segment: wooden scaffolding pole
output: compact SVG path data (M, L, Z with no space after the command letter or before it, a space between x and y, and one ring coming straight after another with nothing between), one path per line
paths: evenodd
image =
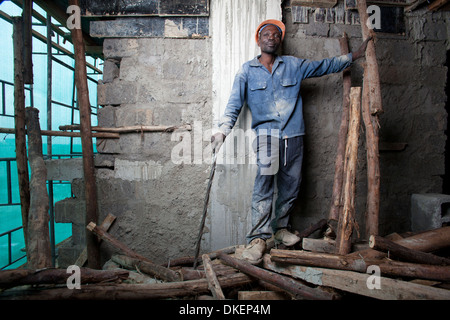
M329 215L329 223L333 222L336 226L342 207L341 198L343 185L344 175L345 149L347 137L349 121L351 78L350 69L346 69L343 73L343 101L341 121L338 137L338 141L337 154L335 164L335 172L332 196L332 203ZM341 54L349 54L348 39L347 34L344 33L343 37L339 39Z
M374 40L368 42L367 48L365 53L366 63L364 70L364 89L362 101L364 114L363 115L366 127L368 187L366 217L366 237L373 235L378 235L379 213L379 202L380 176L379 161L378 116L383 113L380 81L374 41ZM375 39L375 33L369 24L366 0L357 0L357 7L360 17L363 40L372 37Z
M352 235L354 227L357 227L355 213L355 196L356 180L357 160L358 144L360 128L361 92L361 87L352 87L350 94L350 111L349 132L346 146L345 163L345 173L342 196L343 211L339 218L336 242L336 248L339 253L343 255L348 254L351 250L351 245Z
M98 223L97 196L94 163L91 124L91 112L87 81L87 73L85 55L85 46L83 38L82 30L74 27L71 30L71 35L74 48L75 64L75 80L77 91L77 99L80 112L81 137L83 160L83 166L85 186L86 208L86 224L90 222ZM94 269L100 269L100 264L99 245L95 235L86 231L86 239L88 262L88 267ZM79 6L79 0L70 0L68 4Z
M39 111L35 108L29 107L26 110L26 121L28 132L28 155L31 169L30 192L30 205L28 217L27 248L26 246L28 264L28 268L33 269L38 269L47 268L52 266L52 258L49 231L49 200L46 183L47 171L44 161L42 151L42 137L40 133L39 117L38 116Z
M13 39L14 61L14 104L15 114L14 118L15 122L15 141L17 168L18 174L19 191L21 207L22 221L25 243L27 248L27 236L28 214L30 203L28 163L26 151L25 115L25 98L23 72L23 45L22 41L23 25L23 17L13 17Z

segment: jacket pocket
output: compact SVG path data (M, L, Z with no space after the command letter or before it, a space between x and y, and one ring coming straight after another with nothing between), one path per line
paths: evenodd
M297 96L299 91L298 80L295 78L285 78L280 80L282 95L282 97L287 98L293 98Z
M252 91L261 90L265 90L267 87L267 82L265 81L257 81L249 84L249 89Z

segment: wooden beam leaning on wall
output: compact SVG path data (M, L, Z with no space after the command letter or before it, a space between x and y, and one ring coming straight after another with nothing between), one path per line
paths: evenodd
M349 129L346 147L344 170L344 176L342 196L343 211L339 218L336 240L336 248L338 253L342 255L350 253L351 247L352 235L354 228L357 228L355 212L356 173L357 169L357 157L361 115L360 116L361 104L361 87L352 87L350 94L350 112Z
M47 170L44 161L42 151L42 138L40 132L39 118L38 116L39 110L35 108L29 107L26 110L26 121L28 133L28 152L29 164L31 169L30 192L30 206L28 214L27 238L26 247L28 267L32 269L40 269L52 266L52 259L49 232L49 200L46 183L47 177Z
M75 62L75 82L77 90L77 98L80 114L81 136L83 159L83 167L85 186L86 210L86 224L90 222L98 223L97 193L95 176L93 150L91 123L91 112L88 89L85 53L85 46L83 38L82 30L75 27L71 29L72 42L74 46ZM95 269L100 269L100 260L99 245L97 239L92 233L86 232L86 240L88 260L88 267ZM79 0L70 0L68 4L79 6Z
M29 178L27 154L26 148L25 113L25 98L23 72L23 56L22 45L23 21L22 17L13 17L13 39L14 61L14 115L15 127L14 131L15 137L16 156L18 176L20 201L21 205L22 222L25 240L25 246L27 246L27 238L28 212L30 204Z

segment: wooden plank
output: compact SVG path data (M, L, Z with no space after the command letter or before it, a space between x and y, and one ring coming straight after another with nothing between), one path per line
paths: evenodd
M265 255L263 260L264 262L264 267L273 271L294 277L316 285L331 287L341 290L373 298L384 300L446 300L450 299L450 290L441 289L415 283L392 279L381 276L379 279L380 289L374 288L370 289L367 283L370 282L372 274L368 274L349 271L338 270L298 265L292 266L276 263L270 260L270 255Z
M279 287L295 297L301 299L324 300L332 300L334 295L319 288L311 288L303 284L292 279L255 266L243 260L235 259L223 253L219 253L218 257L226 264L231 266L249 275L250 276Z
M224 300L225 298L219 282L215 273L212 266L211 260L207 254L203 254L202 257L204 267L207 281L208 281L208 287L212 294L215 299L220 300Z
M302 245L302 249L308 251L318 252L329 253L335 253L336 248L335 245L335 241L330 239L319 239L307 238L303 238Z

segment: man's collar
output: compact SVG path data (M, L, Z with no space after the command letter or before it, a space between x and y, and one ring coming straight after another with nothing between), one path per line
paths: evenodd
M259 59L261 56L262 55L258 55L249 62L250 66L255 67L261 67L263 66L259 60ZM277 55L274 62L274 65L276 65L281 62L283 62L283 61L282 57Z

